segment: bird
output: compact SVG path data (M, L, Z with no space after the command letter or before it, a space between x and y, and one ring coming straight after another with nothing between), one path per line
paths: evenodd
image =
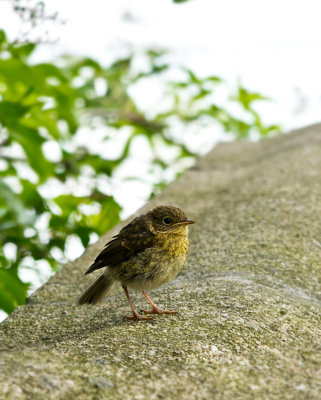
M176 277L186 262L189 248L188 225L196 223L193 219L188 219L185 214L180 208L170 205L160 205L137 217L124 227L108 242L92 264L84 274L87 275L98 269L105 268L103 273L80 295L77 301L78 305L89 304L93 305L102 302L115 282L120 282L126 296L132 312L132 316L127 316L128 320L148 320L154 318L150 315L140 315L136 310L129 295L128 288L141 291L151 306L151 310L144 311L145 314L176 314L174 310L161 310L147 295L146 290L154 289L169 282Z

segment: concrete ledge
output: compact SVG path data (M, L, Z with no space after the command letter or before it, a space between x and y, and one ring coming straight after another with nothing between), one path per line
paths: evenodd
M95 277L82 274L106 241L120 229L120 225L107 234L76 261L67 265L29 299L28 304L19 308L0 325L0 399L187 399L321 399L321 393L321 182L321 124L258 143L236 142L220 145L149 204L144 209L167 203L179 205L198 222L190 228L191 245L188 264L177 279L167 286L150 293L157 304L180 310L177 316L158 316L151 322L128 322L123 318L129 311L125 297L116 286L103 305L92 307L76 307L75 301L80 292ZM138 310L147 306L139 293L132 295Z

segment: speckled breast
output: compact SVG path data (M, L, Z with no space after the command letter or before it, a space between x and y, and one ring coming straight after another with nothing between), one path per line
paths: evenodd
M158 246L146 249L144 252L140 253L127 262L122 264L118 278L122 283L124 285L137 290L144 290L156 288L164 284L169 282L176 277L186 262L188 252L189 242L187 236L178 236L177 238L160 242Z

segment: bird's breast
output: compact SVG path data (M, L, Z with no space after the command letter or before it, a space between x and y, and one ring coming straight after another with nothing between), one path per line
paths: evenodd
M188 252L189 242L187 236L179 236L170 240L158 241L157 244L141 253L133 259L122 266L123 273L120 279L125 285L138 290L146 290L156 288L164 284L169 282L176 277L186 262Z
M173 259L177 258L186 257L188 252L189 245L189 241L187 235L176 235L178 236L174 236L170 237L166 240L159 241L159 245L160 251L167 255L169 258L173 258Z

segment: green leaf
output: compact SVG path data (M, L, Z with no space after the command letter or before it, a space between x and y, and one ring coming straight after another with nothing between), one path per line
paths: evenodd
M205 81L211 81L209 82L219 83L223 82L223 79L219 77L215 76L209 76L205 78Z
M246 89L240 86L238 89L238 93L236 97L233 98L238 101L242 104L244 108L248 110L254 101L263 100L267 101L269 98L262 95L260 93L247 91Z
M38 185L34 184L29 181L20 178L20 182L23 188L23 189L19 197L23 202L25 207L27 208L31 208L37 211L37 213L41 213L47 210L47 207L45 199L39 194L38 189Z
M16 125L17 120L21 119L29 110L30 108L29 106L25 106L18 102L2 101L0 101L0 123L4 126L8 127L10 130L12 126Z
M42 151L42 145L45 140L41 137L36 129L30 128L20 123L16 123L15 126L12 126L11 135L16 141L20 143L26 154L29 163L32 169L36 172L39 177L39 183L43 183L48 177L53 175L54 167L52 163L46 159Z
M5 44L7 40L6 35L4 31L5 30L0 29L0 46L4 44L4 42Z
M93 228L99 234L104 234L116 224L121 220L119 216L121 208L111 195L103 202L101 212L98 214L86 217L87 224Z
M84 226L77 226L75 230L75 233L79 236L83 246L86 248L88 246L90 239L90 235L93 231L90 227Z
M13 56L16 57L20 58L25 59L31 55L31 54L34 50L36 46L36 44L34 43L24 43L26 44L21 44L13 46L10 46L10 51Z
M68 215L73 212L77 210L77 208L80 204L89 203L90 199L87 197L78 197L70 195L60 195L54 199L54 202L59 206L62 211L63 215Z
M68 83L68 80L63 70L52 64L46 63L42 63L36 65L32 67L34 72L39 75L44 77L47 83L49 78L57 78L60 83Z
M25 303L26 296L29 285L21 281L17 275L15 270L10 268L8 269L0 267L0 308L6 312L11 313L17 306Z
M2 219L1 224L2 229L9 229L10 226L14 227L19 224L23 225L27 225L34 222L33 218L30 217L30 214L26 213L26 210L23 202L18 195L11 190L11 189L4 181L0 180L0 201L4 200L5 203L8 210L15 216L16 222L10 221L6 221Z
M201 88L199 93L193 97L193 100L198 100L207 96L212 93L212 91L204 89L205 88Z
M191 82L198 85L202 83L202 81L198 78L197 77L193 71L189 69L185 69L185 70L187 73Z

